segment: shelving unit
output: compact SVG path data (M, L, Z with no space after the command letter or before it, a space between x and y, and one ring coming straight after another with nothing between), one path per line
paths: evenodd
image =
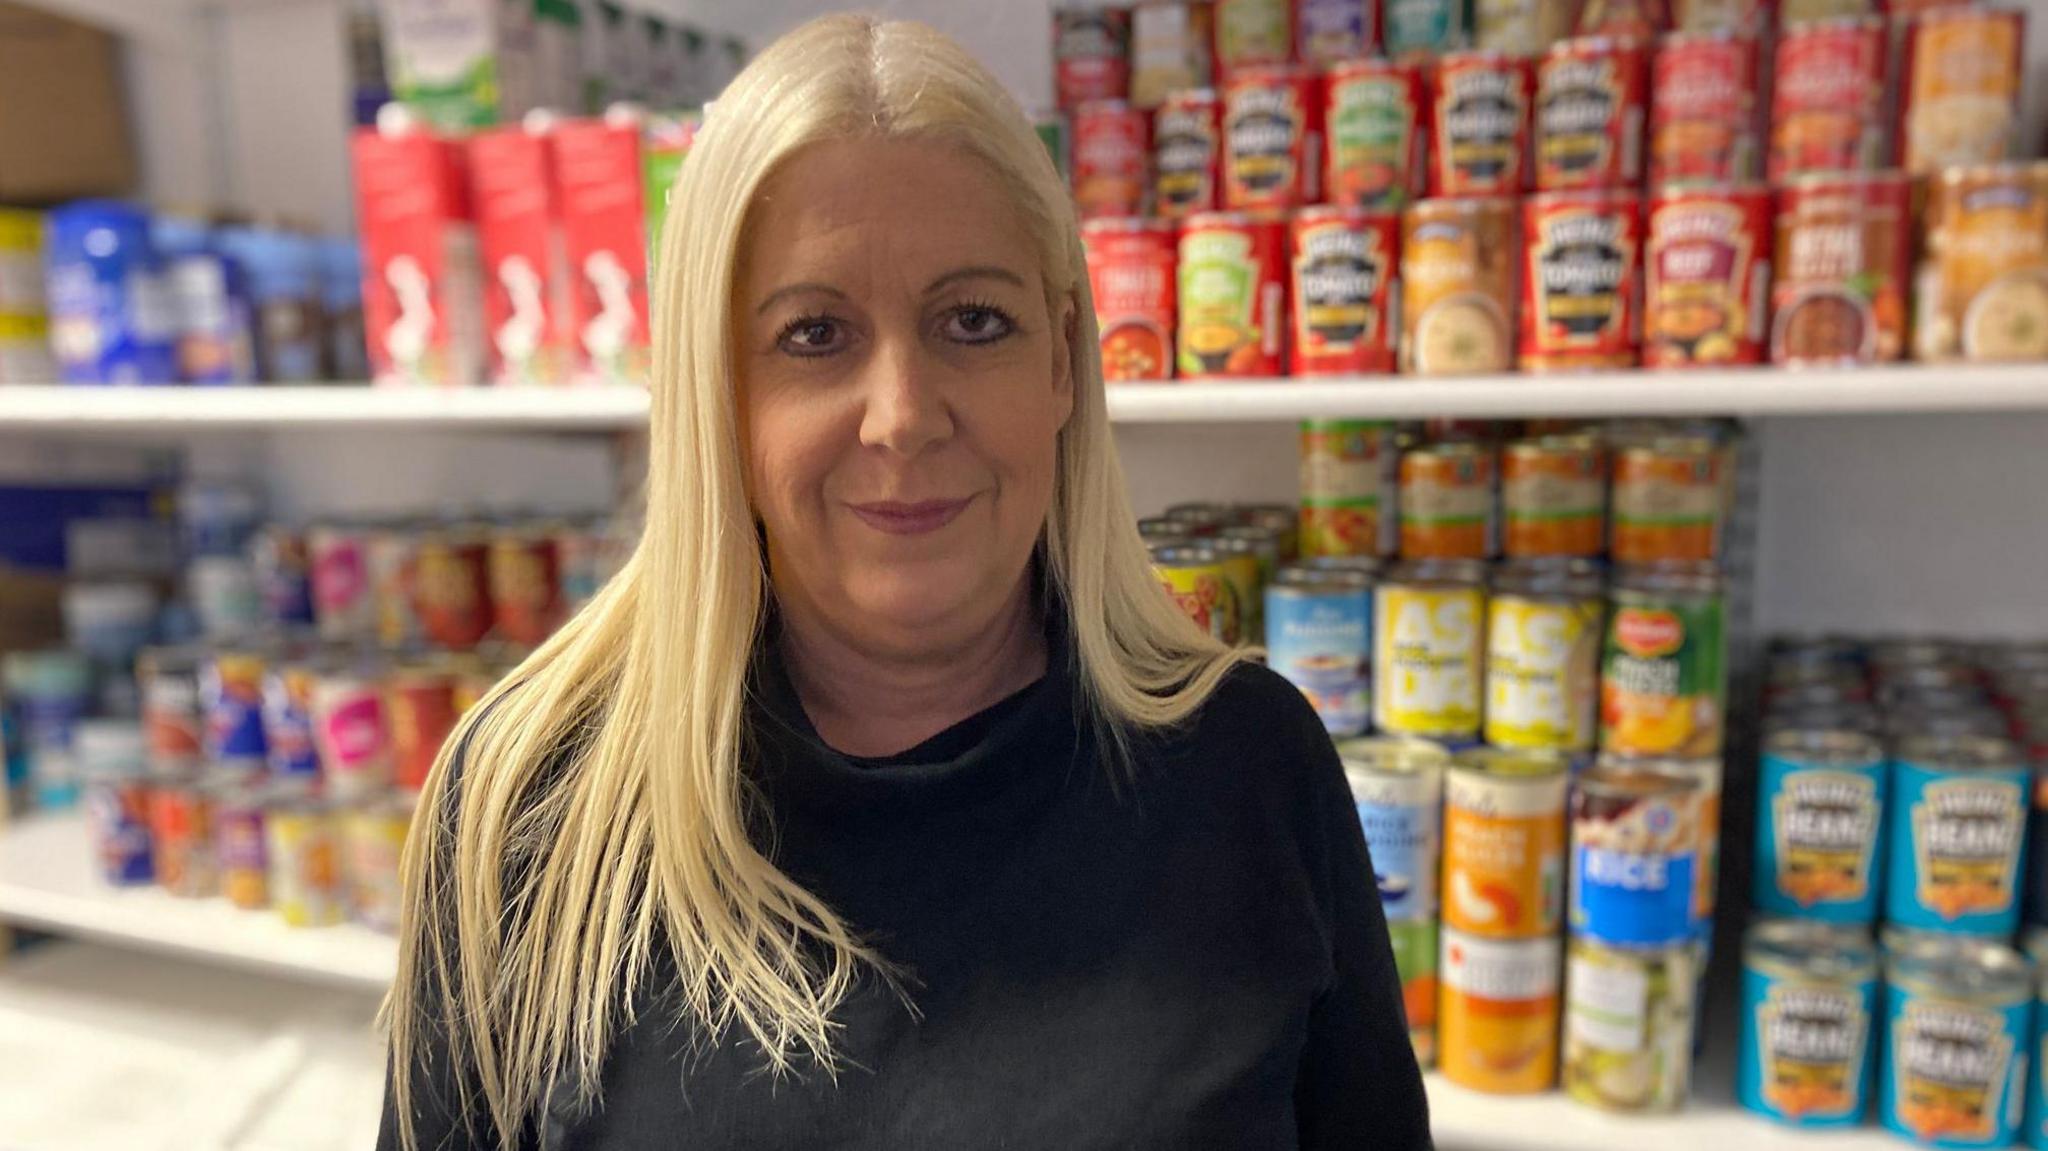
M1311 416L1370 418L1511 418L1630 415L1813 416L1854 414L2048 411L2048 365L1948 367L1904 365L1882 368L1787 371L1754 368L1680 373L1634 372L1564 376L1505 375L1437 378L1393 376L1111 385L1107 392L1112 420L1127 424L1234 423L1293 420ZM630 429L647 420L648 396L639 388L520 388L384 389L353 384L240 388L0 386L0 430L173 432L186 429L386 428L595 431Z

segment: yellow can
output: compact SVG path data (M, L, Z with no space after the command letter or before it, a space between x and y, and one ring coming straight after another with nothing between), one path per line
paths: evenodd
M415 803L412 796L395 794L370 801L347 812L342 819L342 845L346 860L349 914L353 920L375 930L391 932L397 928L402 898L400 863Z
M1599 570L1592 561L1560 559L1511 562L1503 567L1488 606L1484 736L1487 743L1499 747L1582 751L1591 749L1598 732L1598 681L1603 615Z
M266 826L270 874L270 901L286 924L296 927L324 926L339 923L344 918L339 855L332 809L326 802L311 797L299 796L282 799L269 809Z
M1264 644L1263 591L1265 580L1264 563L1258 542L1242 538L1220 535L1203 541L1204 545L1217 554L1218 563L1239 606L1239 642L1250 644Z
M1483 565L1475 561L1439 560L1403 563L1397 567L1376 587L1374 617L1374 724L1379 730L1394 734L1431 737L1453 742L1474 739L1480 731L1485 594Z
M1205 543L1159 545L1152 549L1153 568L1168 595L1195 624L1221 642L1232 644L1241 643L1243 612L1234 587L1223 566L1221 555Z

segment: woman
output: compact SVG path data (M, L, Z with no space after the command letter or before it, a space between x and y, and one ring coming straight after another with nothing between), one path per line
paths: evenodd
M567 1147L1425 1147L1427 1116L1363 838L1330 743L1298 692L1199 635L1158 589L1132 521L1110 436L1081 247L1065 190L1015 103L958 46L917 25L832 16L772 45L724 94L685 164L661 251L647 530L621 576L472 713L432 778L408 853L400 975L387 1009L394 1051L382 1147Z

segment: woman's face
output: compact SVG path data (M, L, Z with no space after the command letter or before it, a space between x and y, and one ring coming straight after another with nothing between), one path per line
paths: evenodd
M772 581L786 606L802 605L842 635L906 649L986 623L1010 604L1047 515L1055 476L1056 440L1073 407L1067 330L1072 311L1050 312L1036 247L999 180L973 156L941 143L855 139L815 145L793 156L763 188L743 240L734 301L735 351L752 507L766 527Z

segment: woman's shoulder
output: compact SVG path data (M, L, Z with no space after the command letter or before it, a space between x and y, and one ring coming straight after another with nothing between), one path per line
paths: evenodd
M1174 759L1201 761L1234 775L1249 767L1259 770L1260 777L1297 786L1337 761L1326 727L1297 687L1262 664L1244 660L1231 668L1188 721L1167 738Z

